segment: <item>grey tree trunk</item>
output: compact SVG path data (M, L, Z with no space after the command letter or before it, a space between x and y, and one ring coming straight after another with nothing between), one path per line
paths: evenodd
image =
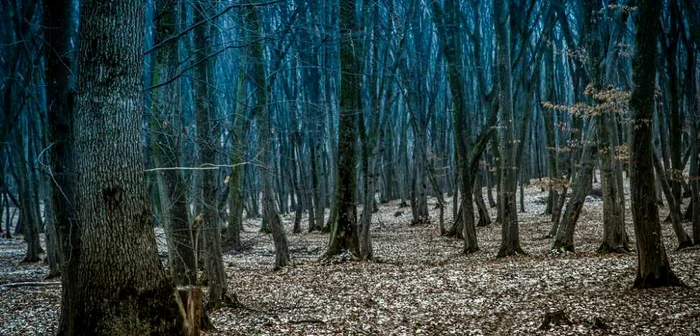
M183 335L182 304L158 257L152 219L146 187L140 134L143 96L143 3L135 0L106 2L86 0L81 3L79 73L75 120L76 211L78 222L73 224L72 229L76 235L71 241L75 246L65 273L73 281L63 290L61 324L57 335Z

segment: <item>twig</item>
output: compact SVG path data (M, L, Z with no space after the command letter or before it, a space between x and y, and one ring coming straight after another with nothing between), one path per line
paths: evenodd
M300 320L288 321L288 323L293 324L311 323L316 324L325 324L326 322L322 320L318 319L304 319Z
M52 286L53 285L61 285L61 283L59 282L19 282L17 283L11 283L0 285L0 287L9 288L30 287Z

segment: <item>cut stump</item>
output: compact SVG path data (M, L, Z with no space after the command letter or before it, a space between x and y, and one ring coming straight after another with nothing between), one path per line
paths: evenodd
M572 323L567 314L562 310L557 310L559 311L549 312L545 314L543 321L539 329L542 330L548 330L555 326L567 325L571 325Z

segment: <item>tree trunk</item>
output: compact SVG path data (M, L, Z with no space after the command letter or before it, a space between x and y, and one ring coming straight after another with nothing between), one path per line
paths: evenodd
M477 224L478 227L482 227L487 226L492 223L488 210L484 201L482 189L483 185L482 184L482 180L479 176L475 179L476 183L474 187L474 196L478 211L479 215L479 220Z
M213 65L211 60L205 60L211 52L211 42L213 25L208 17L212 5L208 0L195 1L194 16L194 22L207 22L194 28L194 56L197 66L194 70L194 101L197 127L196 140L201 165L216 164L216 137L213 133L211 119L213 112L213 96L210 91L209 86L213 80ZM210 169L200 170L201 176L201 193L199 197L198 212L202 217L202 234L205 257L205 269L209 290L209 297L208 308L217 308L222 304L230 301L227 295L226 275L223 263L219 222L215 185L215 171Z
M273 126L270 109L268 105L268 84L265 76L263 44L258 36L262 36L260 22L260 14L258 8L250 8L246 17L251 31L254 36L254 40L251 44L251 53L257 61L253 66L253 79L255 83L257 101L254 110L257 120L257 124L259 149L262 150L262 161L264 165L262 172L263 221L266 221L272 235L275 251L275 268L285 267L290 263L290 259L287 238L275 203L273 165L272 149L273 135Z
M183 306L158 257L145 181L140 132L143 95L142 71L143 67L143 3L133 0L107 3L89 0L81 2L79 75L75 125L76 209L78 224L73 223L72 230L76 234L71 259L76 259L64 271L72 281L63 288L61 321L58 335L184 335Z
M692 241L684 229L681 222L680 212L672 210L681 208L678 204L681 200L675 198L672 188L666 178L660 178L661 186L664 194L669 205L669 214L673 228L679 244L677 250L689 247L693 245ZM653 163L658 176L664 176L662 163L661 159L656 150L653 151L654 160Z
M619 188L617 172L619 166L616 160L616 124L614 115L617 111L605 109L601 111L596 120L598 132L598 148L603 200L603 222L604 232L603 241L598 251L603 253L616 252L629 252L626 233L624 226L624 203L619 200L624 200L624 196L619 194L625 191ZM588 51L588 64L590 81L589 86L591 94L589 99L594 110L607 103L604 99L597 98L603 90L607 80L604 67L605 61L602 38L605 23L598 20L598 13L602 10L601 3L595 0L585 0L584 5L584 36L586 47Z
M74 50L71 46L70 41L74 34L73 28L71 23L73 19L72 0L42 1L44 11L45 41L51 45L45 48L46 68L46 90L48 127L47 134L48 142L54 144L49 152L50 157L52 174L50 183L51 205L53 216L53 230L47 230L52 236L49 240L54 239L59 245L58 262L63 269L76 266L76 262L70 256L72 255L71 230L73 224L71 219L76 218L75 209L75 176L70 174L74 173L73 150L71 135L73 131L73 105L74 91L70 80L74 78L71 68ZM64 291L72 281L71 277L75 272L61 276ZM68 304L61 310L64 315L65 310L72 305Z
M12 151L14 154L13 165L15 169L13 173L18 187L19 202L22 225L21 232L24 236L24 240L27 244L27 248L23 262L36 262L40 260L39 254L43 252L40 245L39 226L37 215L33 208L33 197L30 173L27 166L28 161L25 152L26 147L20 122L14 132L14 147Z
M673 273L663 244L658 211L655 198L653 166L653 156L651 120L654 106L656 66L658 36L661 32L660 19L662 2L648 0L641 0L637 3L638 8L636 19L635 47L633 61L633 88L629 104L632 115L630 123L630 180L633 222L634 222L638 258L637 271L634 287L639 288L657 287L680 284L680 280Z
M345 249L356 256L360 256L357 227L357 216L356 201L357 179L356 169L357 137L361 104L360 86L361 80L361 67L359 61L361 42L353 38L360 30L356 20L356 8L354 0L340 2L340 25L341 43L340 47L341 59L340 112L338 149L339 157L337 164L338 190L335 199L337 210L337 218L333 218L330 240L324 257L330 257L341 253Z
M162 221L165 229L167 241L171 276L177 286L184 286L196 284L196 266L193 240L187 206L187 186L179 170L175 169L167 169L157 172L160 195ZM153 93L154 99L152 110L151 127L153 131L152 140L152 158L155 168L174 168L180 166L180 144L183 127L181 121L181 82L177 80L160 88ZM159 69L153 77L160 83L165 83L177 75L179 63L178 58L178 45L174 43L168 43L160 48L156 57ZM160 2L158 6L166 6L157 8L160 17L157 29L157 41L161 41L177 34L177 26L178 14L176 4Z
M694 115L689 121L691 124L691 132L690 139L691 152L689 160L690 162L690 176L689 181L691 185L691 200L688 211L691 212L691 216L693 239L695 246L700 245L700 134L699 130L700 126L700 97L697 92L696 81L689 80L687 91L687 104L693 106L688 108ZM688 69L695 69L695 58L688 55ZM689 78L695 78L695 70L688 72ZM694 51L688 51L689 54Z
M499 204L502 222L502 236L501 245L497 256L502 257L524 253L520 246L516 199L517 179L517 168L515 160L514 125L511 58L510 53L510 21L509 4L499 0L493 0L496 46L496 64L499 87L498 95L500 110L500 139L502 163L499 197Z
M594 163L593 159L596 153L596 143L593 141L596 130L595 124L592 122L589 126L588 133L584 139L585 143L583 144L584 148L580 162L580 167L575 182L570 200L566 207L563 217L558 227L552 247L552 250L574 252L574 247L573 238L576 224L581 212L587 195L590 189Z

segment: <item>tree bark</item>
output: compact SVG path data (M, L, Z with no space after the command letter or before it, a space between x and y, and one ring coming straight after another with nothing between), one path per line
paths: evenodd
M28 162L25 152L26 147L20 122L14 133L14 147L12 151L14 155L14 168L13 175L16 181L18 188L19 205L22 223L21 232L27 245L25 256L22 262L36 262L40 260L39 254L43 252L40 245L39 226L39 220L36 213L33 208L34 199L32 193L31 177L27 166Z
M632 212L638 253L637 273L634 284L634 288L643 288L679 285L680 281L672 271L662 240L661 230L655 196L653 176L653 149L651 141L652 135L651 123L654 106L655 79L657 62L657 50L658 37L661 32L660 21L662 2L650 0L641 0L637 3L638 7L636 20L635 44L633 62L633 88L629 105L632 115L630 126L630 177Z
M213 98L209 88L213 79L213 67L212 60L205 60L211 52L211 44L213 24L208 18L212 4L207 0L200 0L195 2L194 14L194 22L208 22L194 28L194 55L195 61L198 65L194 70L194 99L197 131L196 140L201 164L215 164L217 144L212 128L211 121ZM201 193L199 197L198 212L202 216L203 224L202 230L205 253L205 269L209 290L209 297L208 308L217 308L222 304L230 301L227 295L226 275L223 263L221 243L221 236L218 217L214 169L201 170Z
M161 208L161 216L167 239L170 268L170 272L175 285L180 286L192 285L196 283L196 266L193 240L188 213L187 186L179 170L173 169L157 171ZM151 151L153 163L156 168L172 168L180 166L180 141L182 132L181 84L178 79L163 86L153 93L151 128L153 130ZM178 57L178 46L175 42L161 46L156 57L157 65L159 69L154 76L155 80L164 83L177 75L179 62ZM159 19L157 29L156 43L177 34L178 11L175 3L158 2Z
M61 321L58 335L184 335L184 318L182 304L158 257L145 181L140 132L143 92L142 72L143 66L143 4L138 1L105 2L88 0L82 2L80 33L79 75L75 125L76 209L78 224L73 223L73 253L65 271L71 281L63 291Z
M502 159L500 184L501 188L499 194L500 199L499 206L501 211L502 227L502 240L497 256L502 257L524 253L520 246L516 199L517 179L517 168L515 160L514 125L511 58L510 53L510 23L509 2L498 0L493 0L496 46L496 64L499 87L498 94L500 113L500 144L502 149L501 154Z
M590 189L593 172L594 164L593 160L597 149L594 141L596 129L595 124L592 122L589 126L587 134L584 140L584 147L580 161L580 165L570 199L566 206L561 222L559 224L551 250L574 252L574 247L573 238L575 230L575 226L581 213L586 197Z
M270 109L268 105L268 86L265 74L263 44L258 37L261 36L260 15L258 8L249 8L246 19L252 32L256 36L255 40L251 45L251 53L256 61L253 66L253 79L255 83L257 101L254 109L258 124L258 135L259 147L262 151L262 160L264 167L261 168L262 174L263 220L266 221L272 235L275 251L275 268L285 267L290 263L290 259L287 238L275 203L273 167L272 146L274 132Z
M335 199L337 210L337 218L333 218L330 241L324 257L330 257L341 253L344 249L356 256L360 256L357 226L356 192L357 188L356 158L357 148L357 136L361 102L360 88L361 78L361 67L359 61L360 50L359 45L360 41L354 39L354 35L360 31L356 18L356 12L355 0L349 0L340 2L340 25L341 43L340 47L341 59L340 109L338 150L339 156L337 164L338 189Z
M680 200L676 199L673 193L673 190L666 178L659 178L661 186L664 194L669 205L669 214L673 228L679 244L677 250L689 247L693 245L692 241L684 229L681 222L680 212L673 210L680 208L679 204ZM662 161L655 149L653 154L654 158L654 166L658 176L664 176Z

